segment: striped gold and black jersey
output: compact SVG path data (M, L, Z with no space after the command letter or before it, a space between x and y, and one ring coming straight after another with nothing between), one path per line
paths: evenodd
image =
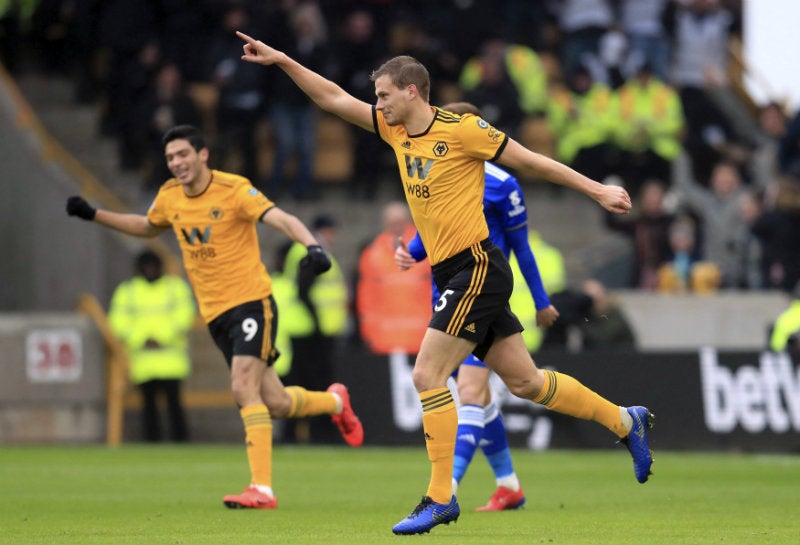
M225 311L246 302L263 299L271 294L271 279L261 259L256 224L264 213L275 204L254 187L248 179L234 174L213 170L211 182L202 194L190 197L186 195L180 182L173 178L162 185L147 214L149 221L156 226L172 227L180 245L185 269L194 290L201 314L206 322L210 322Z
M373 121L376 134L393 148L396 156L406 197L415 223L428 254L430 263L434 265L487 238L489 234L482 207L484 188L484 161L496 159L506 145L508 137L479 117L469 114L461 116L436 108L433 122L424 133L410 136L402 125L388 126L382 113L373 107Z

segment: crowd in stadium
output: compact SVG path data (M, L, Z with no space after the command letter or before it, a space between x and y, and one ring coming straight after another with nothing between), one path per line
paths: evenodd
M242 47L233 30L251 31L365 101L375 102L369 73L390 55L411 54L428 66L433 84L432 105L464 99L478 106L487 120L515 138L597 180L625 186L638 205L633 216L608 218L607 227L630 235L635 253L630 286L648 290L792 289L800 278L800 113L778 101L755 105L737 83L730 53L741 35L741 2L721 0L673 0L453 1L213 0L86 1L32 0L9 4L0 15L2 60L11 72L23 69L18 59L25 44L36 53L36 68L74 77L76 103L93 104L102 112L100 132L117 140L120 168L140 172L150 190L167 178L159 136L177 122L198 125L209 135L219 165L236 160L237 170L274 198L286 193L298 200L315 198L319 190L313 165L319 112L280 71L266 71L240 61ZM353 174L346 180L352 195L374 200L378 182L395 171L381 143L364 131L353 130ZM265 124L271 127L271 165L263 168L258 130ZM212 90L213 101L204 101L198 89Z

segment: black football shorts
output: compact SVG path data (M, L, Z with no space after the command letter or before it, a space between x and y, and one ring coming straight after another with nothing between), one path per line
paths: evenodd
M473 354L480 359L484 357L496 337L502 338L522 331L523 327L511 310L508 302L513 289L513 275L507 260L500 249L489 240L485 240L433 266L433 277L441 296L435 304L429 327L477 343Z
M229 309L209 323L208 328L215 343L222 352L229 367L234 355L247 355L256 357L264 361L269 365L273 364L279 355L275 345L278 318L276 305L271 295L262 300L248 302Z

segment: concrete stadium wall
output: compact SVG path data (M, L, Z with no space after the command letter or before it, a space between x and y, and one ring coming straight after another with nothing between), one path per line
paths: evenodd
M0 314L0 361L2 361L3 379L0 383L0 443L98 442L103 440L105 432L105 351L100 336L88 319L71 313Z
M722 350L760 350L766 346L767 331L778 315L789 306L790 298L783 292L751 292L725 291L709 296L679 295L660 295L643 292L622 290L613 292L635 331L638 349L648 351L693 350L705 346L712 346Z
M2 193L0 200L0 241L4 250L4 258L0 260L0 277L4 279L0 288L0 311L67 311L75 309L78 294L84 292L92 293L106 302L114 286L132 271L132 248L139 248L138 242L65 215L66 198L81 191L79 183L68 175L53 157L55 151L36 136L36 125L24 101L15 98L5 86L0 85L0 162L3 166L3 174L0 178Z

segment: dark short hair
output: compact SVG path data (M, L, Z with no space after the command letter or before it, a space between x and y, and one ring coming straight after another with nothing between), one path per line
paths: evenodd
M137 255L135 262L137 269L140 269L145 266L150 265L155 265L162 266L163 262L160 256L152 250L146 249Z
M370 78L373 82L383 75L388 75L393 83L397 88L402 89L412 84L416 86L420 96L426 101L429 101L430 89L430 79L428 71L423 64L411 56L401 55L388 60L372 73Z
M207 146L203 133L197 128L191 125L178 125L166 131L162 138L162 144L165 148L169 142L180 139L188 140L190 144L195 150L199 151Z
M326 214L320 214L314 218L312 224L312 228L315 230L326 228L336 227L337 223L335 219L331 216Z

